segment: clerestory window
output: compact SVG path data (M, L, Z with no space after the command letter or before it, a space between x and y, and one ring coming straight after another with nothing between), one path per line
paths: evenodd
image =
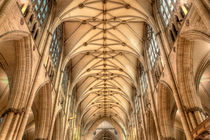
M50 7L49 3L50 4L49 0L33 0L33 2L34 8L37 14L38 19L41 25L43 25L43 24L45 21L47 15L49 11L49 5Z
M140 78L141 88L143 95L146 91L148 86L148 82L147 75L145 71L142 71L141 74Z
M157 59L159 55L159 51L160 52L156 38L156 36L152 28L148 25L147 26L147 41L148 49L147 51L151 66L152 67L154 66Z
M63 74L62 85L64 93L65 94L66 94L68 85L68 78L69 80L68 76L69 76L68 70L66 67Z
M177 0L160 0L160 10L164 21L166 26L169 24L169 21L171 17L175 7Z
M57 27L53 34L50 48L50 54L54 63L54 65L56 68L59 62L61 50L62 40L62 26L60 25L61 26Z

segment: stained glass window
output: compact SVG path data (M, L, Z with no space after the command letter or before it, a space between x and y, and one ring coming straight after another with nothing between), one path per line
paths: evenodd
M50 48L50 52L52 59L54 63L55 68L57 65L58 65L60 57L61 50L62 40L62 26L60 26L54 31L53 35Z
M147 50L151 66L152 67L154 66L159 54L159 50L160 52L158 45L155 34L152 28L148 25L147 26L147 38L148 44L147 42L148 46L148 52Z
M29 11L29 1L27 0L20 0L18 1L19 3L19 7L20 5L21 12L24 16L25 17L28 15Z
M148 85L148 81L147 76L144 70L143 72L142 70L140 79L141 85L142 94L143 93L145 93L147 89Z
M160 0L160 10L164 21L167 26L168 24L170 19L175 7L175 3L176 5L177 0Z
M64 94L66 94L68 85L68 69L67 68L64 70L62 82L62 86L64 91Z
M50 4L49 0L33 0L34 6L35 11L37 12L37 16L41 25L44 23L46 16L49 10L49 4Z
M140 108L139 103L139 99L138 95L136 95L135 100L136 108L136 112L139 112Z

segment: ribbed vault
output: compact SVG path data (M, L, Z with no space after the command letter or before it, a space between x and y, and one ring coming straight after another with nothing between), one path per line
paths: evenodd
M88 128L96 121L101 118L109 117L115 120L121 127L126 129L130 118L130 112L133 108L133 104L132 99L136 91L139 91L138 84L139 63L143 63L143 55L142 57L143 49L143 37L145 22L149 20L149 16L147 16L146 12L136 0L73 0L69 6L61 12L59 18L60 22L64 22L64 31L65 41L63 69L66 65L70 65L71 71L71 81L70 94L75 88L76 108L75 110L80 112L80 119L81 124L84 129Z

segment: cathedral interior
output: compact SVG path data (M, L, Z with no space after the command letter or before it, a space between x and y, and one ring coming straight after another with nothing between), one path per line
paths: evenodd
M0 140L210 140L210 0L0 0Z

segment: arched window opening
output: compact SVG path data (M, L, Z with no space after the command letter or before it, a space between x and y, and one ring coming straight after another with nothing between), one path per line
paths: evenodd
M67 68L65 68L63 75L62 83L62 87L64 92L64 94L66 94L68 86L69 74L69 69Z
M52 68L49 76L52 81L54 77L54 70L53 72Z
M33 5L35 10L37 14L38 19L40 24L43 25L43 23L44 23L47 16L49 12L50 2L49 0L33 0Z
M140 113L140 108L139 97L136 93L135 99L135 103L136 111L138 122L142 121L141 120Z
M36 40L39 32L39 30L37 30L34 36L34 40Z
M34 33L37 25L37 24L36 22L33 26L32 30L31 31L32 35Z
M34 18L33 14L32 14L29 19L29 20L32 24L33 21L33 17Z
M169 24L169 20L170 20L176 4L177 0L160 0L160 8L162 16L166 26Z
M176 20L176 16L173 15L175 14L179 14L180 16L180 18L184 19L188 13L190 8L190 4L185 0L160 0L160 10L165 26L168 26L170 22L173 22L173 18L172 20L173 17L175 22ZM178 20L181 21L183 20Z
M208 62L204 68L201 76L199 80L198 89L198 94L200 98L202 107L203 107L203 111L202 109L201 112L205 118L206 120L210 115L210 107L209 103L210 97L210 87L209 89L210 81L210 73L209 75L210 71L210 60L208 60Z
M140 108L139 102L139 98L137 94L135 97L136 112L139 112Z
M171 30L170 32L171 38L174 43L175 39L175 38Z
M180 13L182 18L186 17L185 16L185 14L181 7L180 8Z
M160 77L162 72L163 68L162 62L160 56L160 51L156 37L156 35L153 29L148 25L146 25L146 36L147 38L146 43L145 45L147 49L146 48L147 59L148 57L148 62L150 65L150 69L151 67L153 81L155 85L156 85L159 80Z
M162 17L163 24L165 25L166 29L166 35L168 39L171 44L170 43L171 47L175 41L180 29L182 27L186 17L190 9L190 5L189 1L185 0L160 0L159 7L160 12Z
M174 24L172 24L173 30L176 36L178 35L178 32Z
M185 17L187 15L190 8L189 4L185 3L181 5L181 9Z
M74 110L75 100L75 96L76 88L74 88L71 95L70 109L70 116L75 117L73 116L74 114Z
M147 32L147 39L148 51L147 51L151 66L152 67L154 66L156 62L159 55L160 50L159 49L155 34L152 28L148 25L146 26Z
M176 14L175 18L176 16L176 22L179 23L180 21L178 16Z
M141 90L143 94L145 94L148 86L148 81L146 72L144 71L142 66L140 66L140 78Z
M1 117L0 120L0 125L3 121L3 117Z
M25 18L28 14L29 12L29 6L27 6L27 7L23 14Z
M25 17L28 15L29 11L29 1L27 0L19 0L19 1L21 12L24 16Z
M60 59L61 47L63 43L62 40L63 42L62 35L62 25L61 25L57 27L53 34L50 48L50 54L53 61L55 67L57 67Z
M29 28L35 41L38 43L38 42L40 39L44 29L44 25L46 24L47 18L50 12L50 10L52 6L52 1L50 0L18 0L18 4L21 12L24 17L25 21ZM36 32L37 28L39 28L39 32ZM36 24L36 28L34 28L34 24Z
M30 11L32 15L33 14L35 13L37 17L37 19L40 24L41 27L44 23L45 23L46 19L49 14L51 6L51 0L18 0L18 1L20 8L21 11L24 17L26 18Z
M7 113L3 112L4 108L6 108L8 102L10 90L9 78L4 68L4 65L0 63L0 100L1 98L0 103L0 111L1 109L0 118L0 125L3 122L4 118ZM4 58L4 56L3 58L1 52L0 54L0 59Z

